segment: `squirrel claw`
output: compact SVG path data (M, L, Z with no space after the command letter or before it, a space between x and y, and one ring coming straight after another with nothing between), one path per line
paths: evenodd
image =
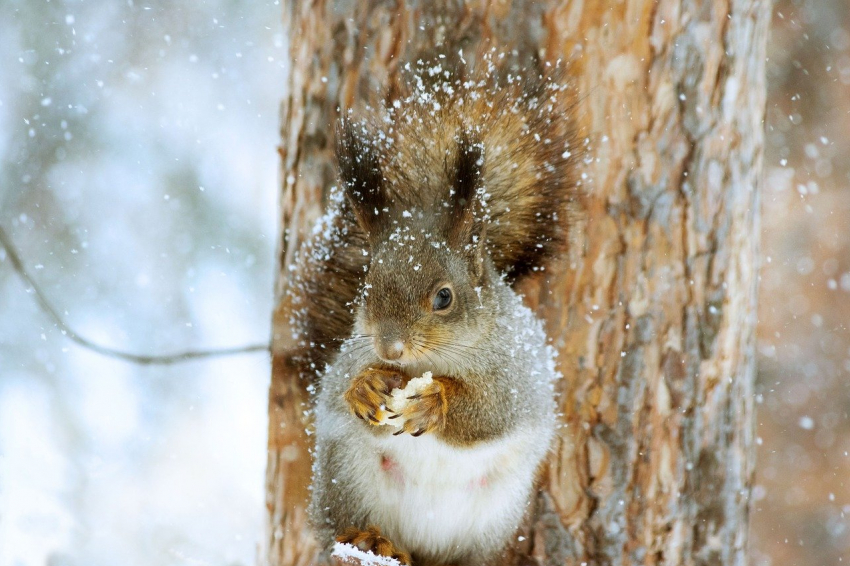
M354 378L345 394L345 399L352 414L372 425L378 425L381 421L376 417L380 409L385 411L389 398L389 393L402 379L396 371L373 368L368 368Z
M394 434L405 432L414 437L418 437L428 432L439 432L445 427L448 409L445 386L439 380L434 380L426 389L406 398L410 401L401 412L404 422L400 431Z

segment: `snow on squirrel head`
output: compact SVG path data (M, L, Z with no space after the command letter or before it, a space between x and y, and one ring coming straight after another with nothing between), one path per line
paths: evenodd
M385 362L401 365L421 363L438 370L459 367L483 329L494 322L494 308L483 308L491 297L491 278L497 277L485 249L486 216L483 203L482 171L485 165L483 146L475 141L474 133L460 130L454 137L452 146L445 149L445 165L438 174L416 175L417 163L408 164L410 175L393 175L390 182L382 170L382 159L387 146L365 125L344 120L337 134L337 157L348 208L370 243L370 261L357 311L355 333L372 339L375 352ZM421 190L420 182L430 184L429 190Z

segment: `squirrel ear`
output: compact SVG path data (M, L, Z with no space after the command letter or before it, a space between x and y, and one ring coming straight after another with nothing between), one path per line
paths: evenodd
M454 167L450 174L452 185L449 201L449 215L447 231L448 242L451 246L461 249L481 248L484 225L481 216L483 204L478 194L484 161L484 149L482 144L473 138L470 133L464 132L460 135Z
M336 134L336 154L340 178L347 200L353 211L358 223L368 234L373 235L377 230L379 221L388 203L384 188L379 153L372 134L363 123L356 123L345 117L340 121Z

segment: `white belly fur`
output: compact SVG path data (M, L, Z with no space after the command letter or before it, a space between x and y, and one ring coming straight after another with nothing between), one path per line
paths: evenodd
M375 521L390 538L409 550L429 555L437 559L461 556L475 551L479 545L488 548L508 538L517 527L522 517L538 462L528 451L529 442L542 441L531 437L528 430L493 442L469 448L455 448L429 435L414 438L408 435L397 436L370 437L369 442L374 447L373 469L367 471L378 480L365 483L374 493L365 494L370 501Z

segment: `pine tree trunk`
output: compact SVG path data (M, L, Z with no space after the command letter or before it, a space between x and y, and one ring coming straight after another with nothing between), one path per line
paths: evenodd
M523 286L528 302L545 321L560 355L561 401L564 423L525 531L506 564L594 564L745 565L753 459L754 334L765 91L765 46L770 13L770 0L479 0L313 1L289 0L283 10L293 63L282 111L282 229L270 401L267 485L268 527L263 559L271 566L314 565L318 548L308 528L305 510L310 479L309 396L307 390L315 369L298 361L298 345L289 321L300 291L289 287L294 274L288 267L322 211L327 189L335 182L331 140L336 110L383 88L409 58L451 39L471 54L493 47L523 60L531 56L570 61L580 91L587 95L578 108L594 146L586 225L572 254L546 275Z

